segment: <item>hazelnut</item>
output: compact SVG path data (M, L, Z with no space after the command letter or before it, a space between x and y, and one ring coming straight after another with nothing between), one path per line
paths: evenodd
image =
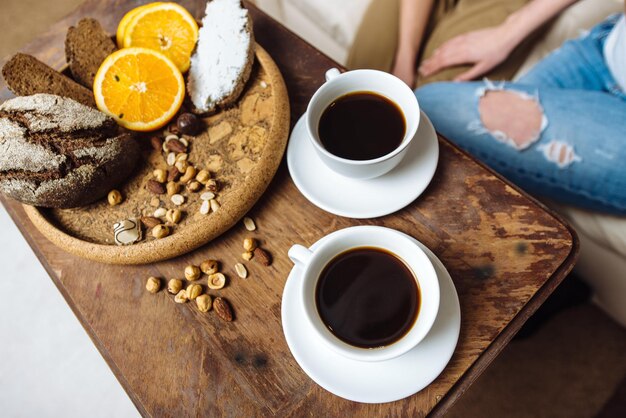
M186 172L186 171L189 165L188 164L186 160L182 161L178 161L174 164L175 166L181 174L187 173Z
M166 213L166 218L170 223L175 224L179 223L182 217L182 212L178 209L168 209Z
M196 176L196 180L202 184L206 184L209 179L210 181L210 174L208 170L203 169L199 171L198 172Z
M193 114L189 113L183 113L178 117L176 125L180 133L188 135L195 135L199 130L200 126L200 122L197 117Z
M167 288L168 288L168 292L172 294L177 294L182 288L182 280L180 279L173 279L169 280Z
M247 252L251 252L255 250L257 246L256 240L253 238L248 237L244 239L243 243L243 247Z
M182 177L178 180L182 183L187 183L193 179L195 178L197 170L193 166L189 165L188 165L184 171L184 173ZM178 169L178 164L177 167Z
M156 181L160 183L165 183L167 179L168 174L166 170L162 169L156 169L153 171L153 175Z
M201 294L195 299L198 307L199 311L203 312L207 312L211 309L212 301L211 297L209 295L205 294Z
M161 283L159 278L153 277L149 277L146 283L146 290L151 293L153 294L157 293L160 289L160 287Z
M167 237L169 234L169 228L164 225L160 224L155 226L152 230L152 234L154 238L159 239Z
M188 300L187 294L185 290L180 290L176 295L174 299L176 303L184 303L188 302L189 298Z
M166 187L167 195L170 196L177 194L180 190L180 185L177 183L173 181L169 181Z
M178 153L175 157L175 162L186 162L188 159L188 154L184 152L180 153Z
M203 273L209 275L216 273L219 271L219 265L217 261L215 260L206 260L201 263L200 268Z
M186 279L190 281L194 281L198 279L201 275L201 271L199 267L194 265L189 265L185 267L184 274Z
M187 298L190 300L194 300L199 296L202 294L202 288L200 285L196 284L191 284L187 287L186 292Z
M187 189L191 192L198 192L202 187L201 183L195 180L191 181L187 184Z
M123 198L121 192L115 189L112 189L108 194L107 198L109 205L114 206L119 205L123 200Z
M210 179L206 182L205 186L208 191L215 193L219 190L219 185L215 179Z
M250 251L245 251L247 252L242 253L242 258L247 261L250 261L253 257L254 253Z
M211 289L216 290L221 289L225 286L226 280L225 274L217 272L219 273L211 274L208 277L208 287Z

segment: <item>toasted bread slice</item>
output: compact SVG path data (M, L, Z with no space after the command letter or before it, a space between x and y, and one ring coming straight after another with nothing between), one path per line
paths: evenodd
M105 58L117 49L112 39L104 30L97 20L90 18L85 18L80 20L76 26L71 26L68 30L65 42L66 59L74 80L86 87L92 89L95 75L101 64Z
M19 96L27 96L39 93L45 93L70 98L87 106L96 107L95 101L92 91L79 84L48 66L34 57L26 54L18 53L11 58L2 68L2 74L10 90L15 94Z

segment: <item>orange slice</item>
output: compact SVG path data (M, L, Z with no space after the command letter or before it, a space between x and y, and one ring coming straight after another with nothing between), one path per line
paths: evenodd
M162 53L173 61L182 73L186 72L190 64L190 57L198 39L198 27L196 22L186 9L175 3L152 3L139 10L132 15L124 30L123 47L145 47Z
M111 116L122 126L128 129L138 131L148 131L157 129L165 125L178 111L183 101L185 93L184 81L181 73L173 62L161 53L145 48L133 47L119 50L107 57L101 65L95 77L94 84L94 95L98 109Z
M131 20L137 13L146 8L151 6L153 4L159 4L158 2L156 3L152 3L137 7L131 10L125 14L118 25L116 36L116 42L119 49L123 48L124 36L126 28Z

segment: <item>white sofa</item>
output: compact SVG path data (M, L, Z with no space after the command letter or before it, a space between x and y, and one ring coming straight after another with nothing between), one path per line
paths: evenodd
M391 10L397 10L397 5L393 5L394 0L256 0L256 4L304 39L340 63L346 65L355 50L363 51L371 46L372 55L380 54L386 45L359 45L363 33L368 32L367 41L382 39L387 43L390 28L396 29L397 25L389 23L390 13L367 13L369 7L387 7ZM581 243L580 258L575 271L593 287L597 304L622 325L626 327L626 218L607 216L568 207L556 207L569 220L578 232ZM561 14L544 36L539 41L519 71L518 76L526 71L535 63L566 40L577 36L612 13L624 11L624 0L582 0ZM380 57L372 57L371 62L381 63ZM392 42L387 49L396 47ZM366 22L361 21L367 16Z

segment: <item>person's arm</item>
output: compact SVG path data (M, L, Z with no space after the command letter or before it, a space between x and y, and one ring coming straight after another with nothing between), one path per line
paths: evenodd
M535 30L569 6L578 0L533 0L509 16L501 25L474 31L455 37L441 45L429 58L423 61L419 69L420 74L426 77L436 73L445 68L465 64L474 64L469 70L456 77L455 81L464 81L471 80L486 73L506 59L514 48Z
M416 64L416 60L433 4L435 0L400 0L399 30L398 39L398 46L395 57L392 73L404 81L412 87L414 83Z

